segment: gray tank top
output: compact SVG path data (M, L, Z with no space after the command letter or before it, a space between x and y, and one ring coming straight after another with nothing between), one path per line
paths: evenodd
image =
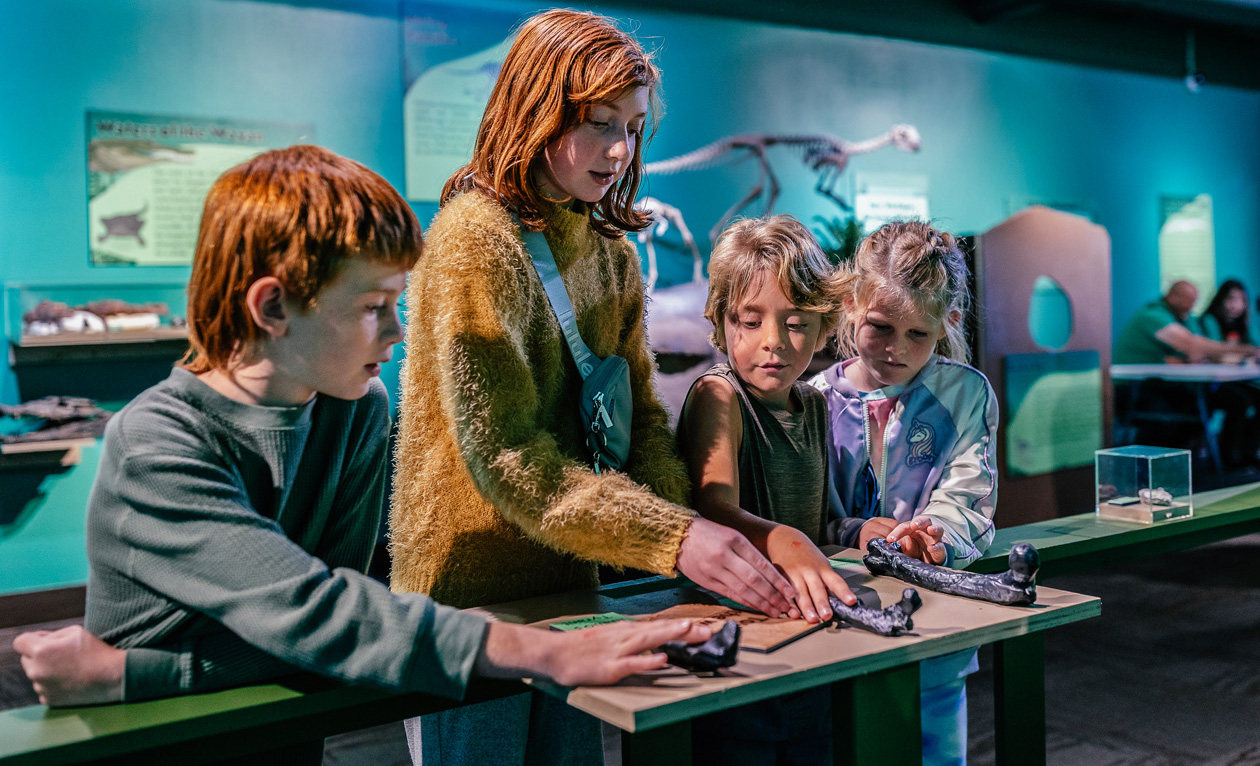
M794 384L792 395L802 406L798 413L770 407L749 392L727 364L718 364L702 375L721 377L733 386L740 404L743 435L738 457L740 507L758 516L793 527L807 534L816 544L821 542L826 504L828 418L826 401L821 392L800 381ZM686 455L685 419L680 419L678 431L680 450Z

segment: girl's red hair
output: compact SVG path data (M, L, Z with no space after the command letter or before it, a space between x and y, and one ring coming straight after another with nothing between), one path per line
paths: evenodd
M528 229L542 230L548 204L532 178L544 147L581 123L591 105L615 102L627 89L638 86L650 88L650 123L654 126L659 109L656 92L661 77L649 54L631 37L617 28L609 19L595 14L566 10L551 10L528 19L521 27L507 55L481 121L471 161L452 175L442 191L443 202L461 192L476 190L500 201L515 212ZM622 179L598 202L588 208L592 226L605 237L645 228L651 219L633 207L642 177L641 140Z

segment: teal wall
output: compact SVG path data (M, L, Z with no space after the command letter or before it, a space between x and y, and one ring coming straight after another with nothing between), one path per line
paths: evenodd
M85 110L98 110L315 124L315 142L366 164L397 185L402 185L401 70L396 3L354 3L356 11L225 0L0 0L0 233L0 281L89 284L187 281L188 268L92 268L87 258ZM0 594L84 581L86 573L82 533L83 510L99 455L92 448L75 469L43 480L42 493L14 524L0 528ZM11 371L0 361L0 401L13 402L18 396ZM392 388L397 378L395 364L383 376ZM382 16L377 7L388 5L391 13Z
M949 48L610 7L657 53L665 78L666 116L646 158L663 159L737 132L829 133L851 140L867 139L902 121L919 127L924 149L914 156L887 149L852 159L849 172L891 171L927 175L932 215L943 227L962 233L982 232L1032 200L1088 209L1113 240L1113 331L1158 289L1157 235L1159 195L1208 193L1214 198L1218 277L1235 275L1260 288L1260 141L1260 94L1210 87L1193 97L1177 82ZM84 114L87 109L315 124L316 142L367 164L400 187L403 181L400 30L393 0L343 0L294 4L227 0L49 0L41 2L0 2L0 279L11 282L119 283L187 280L187 268L105 269L88 267ZM79 468L45 482L45 500L23 525L0 537L0 593L81 579L82 561L66 559L63 573L22 574L39 550L60 561L80 520L96 455L90 450ZM682 208L698 237L748 188L755 171L747 164L652 180L645 191ZM784 189L778 209L805 219L839 212L832 203L812 194L813 178L785 148L771 152ZM684 280L690 269L680 256L662 266L662 284ZM0 401L17 398L12 375L0 365ZM494 2L527 15L537 5ZM419 204L417 211L426 223L435 208ZM396 364L383 377L395 389Z

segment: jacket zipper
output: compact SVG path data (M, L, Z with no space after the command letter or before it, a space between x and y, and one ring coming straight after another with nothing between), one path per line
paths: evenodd
M896 409L900 404L899 400L893 411L889 412L889 418L883 429L881 444L881 462L878 475L878 497L877 516L883 516L888 446L887 435L889 426L893 423L896 415ZM865 441L868 452L868 463L870 458L871 436L871 424L868 401L860 399L864 427Z

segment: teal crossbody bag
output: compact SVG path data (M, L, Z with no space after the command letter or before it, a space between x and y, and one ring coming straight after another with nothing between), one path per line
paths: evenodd
M605 469L621 470L628 460L630 446L633 405L628 363L624 358L614 355L601 359L593 354L581 338L576 325L574 310L550 248L543 233L528 230L517 221L525 247L541 280L568 347L583 381L579 410L585 430L586 442L591 453L596 474Z

